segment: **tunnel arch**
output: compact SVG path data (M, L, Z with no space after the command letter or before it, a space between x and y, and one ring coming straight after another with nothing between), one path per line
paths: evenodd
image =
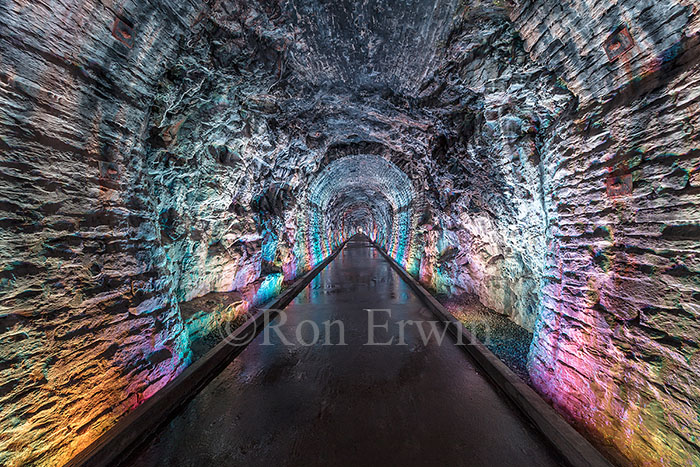
M6 410L0 414L0 463L59 464L165 385L198 358L195 344L232 319L231 306L184 311L184 304L214 294L240 296L246 306L265 301L330 254L351 232L365 231L425 285L454 299L466 294L534 335L523 356L532 385L585 430L610 441L637 464L652 462L661 454L675 464L700 463L700 451L686 433L700 433L700 418L687 408L700 398L700 361L692 354L699 340L698 243L700 168L700 11L693 0L648 1L643 12L634 0L580 2L543 0L524 2L438 0L445 8L434 9L426 0L328 4L314 0L177 2L170 0L119 3L87 2L3 2L0 44L4 72L0 74L0 235L3 257L0 261L0 339L11 363L0 378ZM309 188L337 163L348 156L379 157L380 179L397 167L412 183L397 191L377 180L332 182L311 200ZM37 394L47 394L46 409L37 405Z
M324 256L332 249L334 241L338 242L360 232L365 233L373 240L403 264L410 258L411 246L415 244L415 214L421 198L410 177L390 161L378 155L366 154L355 154L333 160L318 173L307 190L306 199L310 218L308 236L312 259ZM332 241L323 241L324 237Z

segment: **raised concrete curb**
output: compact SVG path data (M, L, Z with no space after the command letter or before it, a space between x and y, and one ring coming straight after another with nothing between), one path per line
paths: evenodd
M126 415L107 431L67 463L65 467L84 466L114 466L124 461L135 449L175 415L176 411L195 396L205 386L221 372L248 344L278 312L290 303L339 253L345 247L344 242L335 252L295 282L275 299L264 305L260 311L242 325L232 334L230 339L225 339L201 358L188 367L180 374L144 403Z
M481 368L496 386L505 393L514 404L540 432L567 464L573 467L608 467L612 465L598 450L571 426L540 396L505 365L502 361L477 339L416 280L378 245L372 244L413 290L433 314L446 325L450 333L460 342L467 343L461 346Z

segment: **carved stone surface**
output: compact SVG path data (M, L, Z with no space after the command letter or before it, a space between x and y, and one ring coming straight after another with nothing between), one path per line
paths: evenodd
M367 232L436 293L475 295L482 304L534 332L528 363L534 385L576 423L635 462L698 463L699 285L700 92L698 35L700 16L695 0L591 2L532 0L518 2L437 0L320 2L316 0L260 1L32 2L0 1L0 399L0 464L53 464L63 462L177 375L193 358L193 343L232 318L231 306L199 307L209 292L235 293L235 315L278 293L285 281L312 267L357 228ZM635 43L610 62L604 44L624 25ZM336 185L322 175L342 170Z

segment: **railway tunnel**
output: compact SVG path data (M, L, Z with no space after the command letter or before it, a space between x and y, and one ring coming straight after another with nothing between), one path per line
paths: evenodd
M563 0L379 0L323 2L319 0L1 0L0 19L0 465L698 465L700 457L700 7L696 0Z

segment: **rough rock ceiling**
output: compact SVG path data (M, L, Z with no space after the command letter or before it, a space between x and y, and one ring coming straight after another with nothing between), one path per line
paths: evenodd
M445 42L452 26L452 21L457 8L458 0L405 0L398 9L392 1L337 1L291 0L281 9L291 17L294 41L289 54L290 64L300 80L319 86L342 86L352 90L360 88L390 88L396 91L415 92L424 79L432 74L438 60L439 44Z

